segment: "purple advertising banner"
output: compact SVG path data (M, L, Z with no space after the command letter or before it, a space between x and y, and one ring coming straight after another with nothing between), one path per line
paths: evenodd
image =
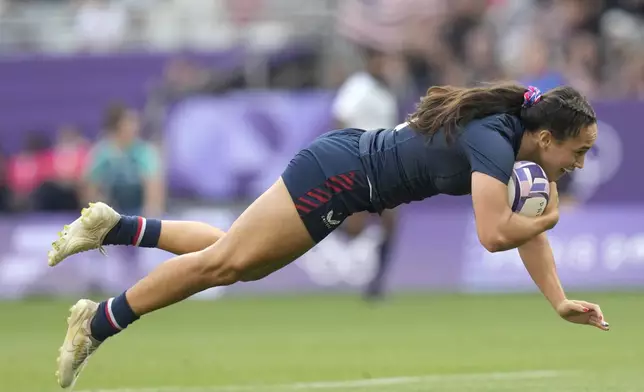
M175 194L186 194L207 199L253 198L264 192L280 175L296 152L305 146L317 136L331 129L331 120L329 116L332 94L325 91L307 93L234 93L221 98L200 98L188 100L176 106L167 124L165 136L168 178Z
M634 208L622 206L591 208L585 211L572 211L563 213L559 223L549 234L549 240L555 257L562 282L568 287L586 289L643 285L644 281L644 207ZM534 286L526 273L517 250L491 254L482 249L478 243L473 220L467 229L467 251L463 258L462 275L462 288L469 290L499 290L524 289Z
M133 53L107 54L84 54L60 56L30 55L6 56L0 59L0 136L2 140L1 150L5 153L14 153L20 149L28 132L36 132L54 138L57 128L63 125L73 124L90 137L97 136L103 125L103 112L108 105L115 101L123 102L138 109L144 109L151 88L160 83L170 62L179 58L190 61L211 70L222 72L243 67L247 54L242 46L215 52ZM267 54L265 60L268 65L278 65L291 60L310 55L312 49L297 43Z
M531 290L535 289L515 250L493 254L487 253L477 241L470 209L437 209L429 202L401 208L401 225L393 251L391 271L386 283L392 291L411 290L433 290L465 292ZM47 267L46 254L62 225L74 217L31 216L0 220L0 298L19 298L30 295L82 295L92 290L118 294L172 255L159 250L124 247L108 247L108 257L94 251L74 256L55 268ZM549 234L563 285L568 289L594 290L598 289L644 287L644 206L638 207L599 207L563 212L559 225ZM312 291L358 290L370 279L374 271L377 240L380 234L375 225L353 241L348 241L338 230L305 255L292 264L262 280L209 290L196 296L202 298L239 293L257 294L275 292L294 293ZM239 209L188 209L171 217L175 219L198 219L226 229L239 213Z
M245 92L218 98L202 98L186 100L172 112L166 130L171 185L177 193L211 199L231 199L237 197L255 197L274 181L294 154L319 134L332 129L330 110L333 94L326 92L294 93L276 92L253 93ZM644 167L644 155L639 152L644 143L644 132L638 132L640 113L644 112L644 102L599 103L594 104L599 117L599 133L595 148L588 154L584 170L575 173L572 178L571 190L581 202L642 204L644 200L644 182L632 180L640 177L640 169ZM443 198L441 202L459 200L454 198Z
M88 55L53 57L41 56L23 56L15 58L4 58L0 60L0 133L2 137L2 147L5 153L15 152L22 145L25 132L35 131L53 136L60 125L74 124L89 136L96 136L103 125L103 110L114 101L121 101L138 108L143 108L149 91L153 84L160 82L167 63L178 56L170 54L133 54L117 55ZM206 55L188 55L184 56L207 66L226 69L240 63L243 57L238 49Z
M644 182L633 179L642 177L637 173L644 165L644 154L640 151L644 145L644 134L641 130L641 116L644 111L644 101L610 101L593 103L598 117L598 138L593 152L588 154L584 169L576 173L573 182L576 194L580 199L603 203L632 203L639 204L644 203Z

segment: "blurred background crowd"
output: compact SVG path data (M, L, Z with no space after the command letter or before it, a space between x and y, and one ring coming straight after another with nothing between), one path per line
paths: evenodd
M364 71L381 81L396 102L397 117L380 126L396 125L422 93L434 84L468 85L507 78L546 89L570 83L592 99L644 99L644 0L308 0L48 0L0 0L0 63L13 64L20 61L85 56L127 56L133 53L166 53L161 71L147 75L140 83L145 98L134 103L117 94L108 94L102 107L93 106L95 122L57 116L56 123L44 121L28 123L31 129L12 128L15 121L2 122L10 113L0 113L0 131L21 135L20 149L4 148L0 205L3 211L47 210L74 210L88 199L106 198L127 211L161 214L167 206L162 161L165 124L168 107L189 96L220 96L232 91L262 89L279 90L338 89L352 76ZM191 58L183 53L218 53L242 49L243 60L223 67ZM352 123L335 112L334 125L358 126L360 121ZM3 93L0 100L8 101L17 97ZM72 74L66 84L76 84Z
M513 80L545 90L568 83L590 98L599 117L599 136L595 147L587 156L584 169L559 181L560 194L570 209L550 237L563 279L569 284L593 289L600 285L644 284L644 236L641 229L644 183L636 180L644 164L641 114L644 110L644 0L0 0L0 212L0 298L36 293L80 293L93 290L118 292L168 256L162 252L112 252L104 271L80 262L52 271L41 261L58 229L77 217L79 208L94 200L106 201L122 213L204 221L226 229L248 203L264 191L280 175L294 154L319 134L342 127L372 128L393 127L402 122L430 85L470 86L497 80ZM343 285L364 287L370 299L381 295L385 274L393 288L468 290L532 287L515 252L490 255L480 247L471 222L470 198L436 197L426 202L402 207L379 216L353 215L335 233L278 277L239 290L297 290ZM96 257L91 251L80 258Z
M434 84L463 84L506 77L540 83L545 89L561 83L573 83L590 96L641 97L643 93L642 54L644 3L640 0L317 0L304 3L294 0L0 0L0 53L35 52L56 55L81 52L168 51L188 49L214 51L241 45L251 47L258 53L299 41L309 47L314 58L297 72L283 72L282 77L271 81L259 77L249 83L293 88L311 86L333 86L344 75L348 52L337 42L347 40L384 52L390 60L392 78L407 76L411 83L424 87Z

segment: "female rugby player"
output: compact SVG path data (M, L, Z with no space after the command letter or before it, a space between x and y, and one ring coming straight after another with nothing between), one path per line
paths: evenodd
M555 181L566 172L583 167L585 154L594 144L597 134L596 116L590 104L573 87L556 88L541 95L537 88L509 84L499 84L475 88L431 87L407 122L393 129L372 130L344 129L327 133L319 137L294 157L279 179L238 218L227 233L198 222L163 221L120 215L103 203L96 203L83 211L80 218L64 229L49 255L49 264L53 266L73 254L107 245L131 245L160 248L179 255L162 264L126 292L98 304L83 298L72 307L67 332L58 360L58 382L63 388L72 385L89 357L103 342L146 314L181 301L208 288L261 279L295 260L332 232L347 216L360 211L377 212L439 194L458 195L471 194L479 241L490 253L517 248L529 274L560 317L572 323L585 324L608 330L599 305L567 298L559 281L551 248L545 233L556 225L559 218L556 185L551 182L551 197L543 216L532 218L513 213L507 199L507 186L516 160L529 160L541 165L551 181Z

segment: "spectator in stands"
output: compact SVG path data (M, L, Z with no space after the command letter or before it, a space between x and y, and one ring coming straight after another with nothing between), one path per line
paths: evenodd
M469 66L466 68L468 85L477 84L486 81L501 80L506 78L499 66L495 50L496 34L494 30L490 25L484 24L480 24L467 32L463 38L463 62Z
M525 45L522 49L523 55L522 74L519 80L525 85L532 85L537 86L544 91L566 84L565 78L558 68L553 66L550 59L553 57L547 42L539 37L534 38L526 41Z
M13 209L20 210L28 210L32 208L31 201L31 195L48 177L50 173L50 161L48 161L46 152L49 146L49 142L39 131L31 131L27 133L22 151L8 159L8 185L14 197L12 204Z
M0 150L0 212L7 212L11 211L12 205L12 197L11 192L9 188L7 176L7 159Z
M138 112L121 105L113 105L107 109L104 119L104 123L106 135L92 150L86 175L87 185L87 197L91 200L104 200L112 205L122 213L132 215L142 215L159 216L164 212L165 204L165 190L159 154L154 146L140 139L139 135L140 129Z
M78 129L72 126L64 126L59 129L56 142L53 148L42 153L47 162L49 169L44 181L32 194L33 208L40 211L77 211L80 207L82 176L85 169L89 145Z
M76 33L81 43L81 47L85 50L90 51L111 51L121 48L124 44L126 40L129 18L126 8L120 2L116 2L104 0L83 0L79 2L76 16L75 25Z
M565 63L563 67L563 71L565 75L566 82L573 85L580 91L590 99L594 99L598 97L600 71L600 51L598 43L592 34L588 33L577 33L571 37L564 46L564 51Z

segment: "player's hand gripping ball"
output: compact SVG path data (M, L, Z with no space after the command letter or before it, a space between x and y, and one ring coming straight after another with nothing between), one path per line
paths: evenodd
M550 185L544 170L537 163L526 161L519 161L514 164L512 176L508 184L508 191L509 203L513 212L530 217L536 217L542 215L545 210L550 198Z

